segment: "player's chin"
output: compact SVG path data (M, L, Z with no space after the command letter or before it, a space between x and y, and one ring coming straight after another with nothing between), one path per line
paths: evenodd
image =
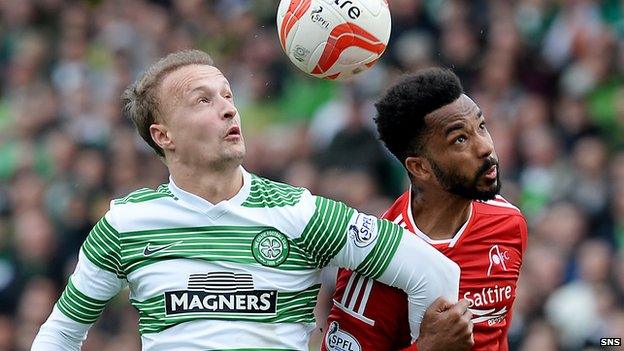
M226 145L226 149L227 148L229 152L236 153L241 153L239 152L245 153L246 149L244 140L241 136L239 139L229 141Z
M245 157L246 151L244 145L240 146L242 147L235 149L237 150L232 150L231 157L232 159L241 160Z
M492 180L494 181L490 181L477 187L476 192L479 195L477 196L479 200L490 200L495 198L495 196L499 194L500 190L500 182L496 179Z

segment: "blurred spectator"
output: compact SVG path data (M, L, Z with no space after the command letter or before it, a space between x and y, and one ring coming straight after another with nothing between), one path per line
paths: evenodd
M531 351L535 350L546 351L556 351L561 350L556 329L553 326L542 320L538 320L531 325L519 349L521 351Z
M546 310L548 318L559 329L563 344L568 349L577 349L581 347L596 333L601 325L601 317L613 307L613 298L604 295L603 287L606 283L609 275L611 251L606 242L593 240L585 242L580 246L576 260L578 278L556 290L549 298L546 304Z

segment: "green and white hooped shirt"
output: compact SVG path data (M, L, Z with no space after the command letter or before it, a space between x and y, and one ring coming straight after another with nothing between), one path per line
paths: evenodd
M139 330L144 350L307 350L308 339L315 322L313 312L320 287L320 269L330 264L353 269L364 275L407 290L410 299L412 328L417 328L425 308L440 294L456 300L460 268L427 245L407 234L398 226L358 212L339 202L312 195L308 190L271 181L243 171L244 185L234 197L215 205L176 186L173 180L155 190L141 189L111 203L110 209L91 231L80 250L78 264L47 322L43 325L33 345L33 350L78 350L91 324L98 318L107 302L126 286L130 288L130 301L139 313Z

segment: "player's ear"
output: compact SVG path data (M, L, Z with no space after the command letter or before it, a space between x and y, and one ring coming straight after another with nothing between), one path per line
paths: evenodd
M170 150L174 149L174 142L168 129L166 125L160 124L155 123L150 125L149 129L151 137L158 146L164 150Z
M416 179L422 181L429 179L432 171L429 163L425 157L419 156L410 156L406 158L404 164L410 175Z

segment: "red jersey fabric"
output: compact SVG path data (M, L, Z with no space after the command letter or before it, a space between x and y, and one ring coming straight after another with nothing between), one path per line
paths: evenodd
M475 343L473 351L508 350L507 333L511 321L512 307L516 293L516 286L527 241L527 228L525 220L520 211L500 196L490 201L472 201L469 219L453 238L448 240L431 240L414 225L411 208L411 192L407 190L382 217L400 225L422 238L460 266L461 270L459 297L470 301L473 318ZM403 291L377 282L342 268L338 274L334 296L334 304L328 318L328 327L323 340L322 350L349 351L416 350L415 345L411 346L407 310L407 298Z

